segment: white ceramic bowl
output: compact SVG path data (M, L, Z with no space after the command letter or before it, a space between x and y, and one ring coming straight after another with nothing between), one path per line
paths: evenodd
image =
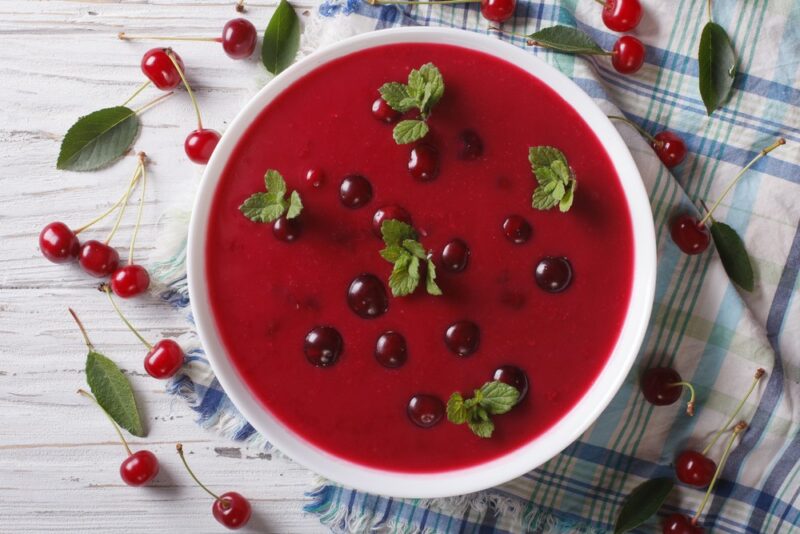
M519 48L493 38L461 30L421 27L372 32L353 37L316 52L293 65L270 82L245 106L224 134L207 167L196 198L190 226L188 248L188 279L192 308L201 340L216 376L236 406L252 425L288 456L317 473L344 485L373 493L397 497L440 497L474 492L511 480L546 462L576 439L592 424L615 395L632 366L642 341L650 315L655 287L656 259L654 230L649 201L636 166L626 146L606 116L576 84L547 64ZM501 457L477 466L432 474L399 473L367 467L341 459L314 446L286 427L258 402L248 389L229 359L220 339L210 307L206 284L204 253L209 212L214 193L227 160L243 133L264 107L293 82L324 63L358 50L388 44L408 42L450 44L491 54L521 67L554 89L582 116L603 143L621 180L634 226L634 276L630 303L621 333L611 356L595 382L578 403L556 424L533 441Z

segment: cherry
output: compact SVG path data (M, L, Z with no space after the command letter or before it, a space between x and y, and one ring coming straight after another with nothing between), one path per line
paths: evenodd
M212 154L220 140L221 136L218 132L212 129L201 128L191 132L185 140L184 146L185 152L190 160L197 164L207 164Z
M306 335L304 345L304 352L309 362L318 367L328 367L336 363L343 350L343 341L341 335L335 328L328 326L316 326Z
M412 422L418 426L424 428L429 428L437 424L443 417L445 413L445 406L441 399L432 395L424 394L417 394L410 399L407 408L407 413Z
M148 289L150 282L150 278L147 270L139 265L131 264L120 268L113 272L111 279L111 287L115 294L123 298L129 298L140 294L144 292Z
M371 200L373 192L371 184L364 176L353 174L345 177L340 184L340 190L339 194L342 204L346 207L353 209L359 208L365 205Z
M692 255L700 254L708 248L711 240L711 236L707 227L696 218L688 214L683 214L674 218L670 225L670 231L672 239L681 251L687 254Z
M184 351L176 341L169 339L163 339L154 344L145 357L144 362L144 370L152 377L158 379L165 379L170 378L176 374L183 365L185 357Z
M522 216L516 215L511 215L504 220L502 227L505 237L515 244L522 244L528 241L532 231L531 226Z
M690 518L682 514L675 513L666 517L662 524L662 530L663 534L703 534L705 529L693 523Z
M319 188L323 184L324 178L324 173L321 169L317 168L311 168L306 172L305 179L308 184L315 188Z
M280 216L272 225L273 235L280 240L287 242L293 242L299 237L302 232L302 226L298 217L289 219L284 216Z
M484 18L490 21L501 23L506 21L513 16L516 5L516 0L481 0L480 5L481 13Z
M625 74L630 74L634 73L640 69L644 62L645 56L645 48L642 42L638 39L629 35L624 35L615 42L611 59L613 67L619 72Z
M438 151L431 145L424 143L420 143L411 149L408 164L408 169L411 175L417 180L425 182L433 180L437 176L439 167L439 158Z
M451 272L460 272L466 269L469 261L470 251L467 245L463 240L456 238L447 243L444 247L441 254L441 265L447 270Z
M189 466L184 455L182 444L178 443L176 449L186 470L195 482L207 493L214 499L212 506L212 515L218 522L229 529L238 529L245 526L250 519L252 510L249 501L243 496L237 492L227 492L220 495L215 494L204 485L200 481Z
M229 21L224 25L222 33L221 41L223 49L228 56L234 59L243 59L251 56L255 49L257 42L257 31L254 25L246 19L242 18L237 18Z
M131 486L140 486L145 484L154 478L159 473L159 465L157 457L151 452L147 450L141 450L129 455L120 465L120 475L124 482Z
M395 205L387 205L376 210L372 220L372 226L373 232L378 238L382 238L382 234L381 229L382 225L385 220L398 220L410 225L412 225L412 220L410 214L402 207Z
M378 362L385 367L390 368L398 368L405 364L407 357L407 345L405 339L400 333L392 331L387 331L380 335L376 343L375 356Z
M706 487L711 482L717 467L715 462L700 452L692 450L684 450L677 457L675 463L675 467L677 478L686 484L702 488Z
M529 387L529 381L525 372L518 367L510 365L503 365L495 370L493 374L493 380L499 381L516 388L519 392L519 396L517 403L521 402L527 394Z
M470 321L459 321L449 326L445 332L445 343L450 350L459 356L463 357L468 356L477 351L480 339L480 331L478 326L474 323Z
M680 164L685 158L687 153L687 149L683 140L675 133L668 131L664 131L656 134L651 142L651 145L662 162L667 168L672 168Z
M43 255L50 261L54 263L64 263L72 261L76 259L80 251L80 243L76 233L71 230L67 225L61 222L53 222L46 225L41 231L39 235L39 247Z
M605 25L610 29L617 32L626 32L631 30L638 25L642 17L642 8L639 0L605 0L605 4L602 13L602 19Z
M89 274L98 278L108 276L118 268L120 259L119 254L114 248L104 243L94 240L89 240L81 246L79 254L79 263L82 269Z
M467 129L462 131L459 135L460 144L458 154L459 159L464 160L474 160L479 158L483 153L483 142L479 135L475 131Z
M141 70L145 75L158 89L165 90L175 89L181 82L181 77L169 56L170 52L182 70L184 69L184 65L179 55L167 48L153 48L145 53L141 62Z
M371 274L361 274L352 281L347 292L347 302L352 311L356 313L359 317L367 319L375 318L387 312L389 305L389 300L383 282L375 276Z
M382 97L378 97L372 104L372 113L375 118L386 123L393 123L398 121L402 114L391 107Z
M564 291L570 284L573 276L571 264L565 257L545 257L538 262L535 271L535 279L540 288L551 293L556 293Z

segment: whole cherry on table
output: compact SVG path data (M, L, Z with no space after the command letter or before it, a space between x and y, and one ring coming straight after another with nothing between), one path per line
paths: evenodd
M118 34L118 38L122 40L152 40L175 41L201 41L221 43L224 51L228 56L234 59L244 59L250 57L256 48L257 40L257 30L251 22L243 18L236 18L225 23L220 37L159 36L155 35L129 35L123 31ZM157 61L163 69L167 67L163 57L158 54L157 48L147 53L153 52L158 57ZM176 73L171 72L167 75L173 80ZM177 79L172 87L177 86L181 81ZM183 69L183 63L180 68Z

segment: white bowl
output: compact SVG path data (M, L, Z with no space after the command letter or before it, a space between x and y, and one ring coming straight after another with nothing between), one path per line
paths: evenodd
M217 378L235 405L252 425L283 452L299 463L331 480L363 491L395 497L439 497L470 493L503 483L530 471L553 457L581 435L597 418L618 390L633 364L643 339L651 311L655 287L656 267L655 235L649 201L637 168L626 146L609 120L585 92L561 73L522 49L490 37L460 30L423 27L409 27L372 32L356 36L316 52L293 65L265 86L240 112L223 136L206 169L196 198L189 231L187 263L190 298L200 338ZM204 255L210 206L223 169L239 139L264 107L293 82L324 63L359 50L394 43L427 43L448 44L481 51L510 62L527 71L551 87L581 115L602 142L612 161L623 187L634 226L634 274L631 298L624 323L616 345L605 366L591 387L571 410L551 428L529 443L498 458L476 466L437 473L402 473L368 467L342 459L314 446L285 426L258 402L233 366L220 339L209 303Z

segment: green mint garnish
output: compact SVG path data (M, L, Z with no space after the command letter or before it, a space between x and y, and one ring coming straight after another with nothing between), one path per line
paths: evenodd
M529 148L529 160L538 183L537 187L534 191L532 199L533 209L548 210L558 205L561 212L567 212L572 205L577 184L573 173L567 162L566 158L562 152L556 148L547 146L539 146Z
M259 192L252 195L240 206L240 210L246 217L255 222L270 223L285 215L289 219L297 217L304 208L298 192L294 190L287 200L286 196L287 190L285 181L278 171L270 169L265 176L265 182L266 192Z
M421 276L420 272L423 262L427 265L426 290L431 295L442 295L441 290L435 281L436 277L435 266L424 248L418 240L417 232L411 226L404 222L392 219L384 221L381 226L381 233L386 246L379 254L387 261L393 264L393 269L389 279L389 285L394 297L400 297L408 295L414 292L419 284Z
M433 107L437 104L444 94L444 83L442 75L436 66L431 63L427 63L419 68L411 71L408 78L408 83L390 82L383 85L379 90L382 98L392 109L401 113L405 113L413 109L419 109L419 119L413 120L403 120L396 125L393 132L394 141L398 144L407 144L423 138L427 135L429 128L426 121L430 114Z
M474 397L466 399L458 392L453 393L448 401L446 410L448 420L455 424L462 424L466 423L472 432L480 438L490 438L494 430L494 424L491 419L491 415L501 415L511 410L519 400L520 392L514 387L496 380L484 384L480 389L474 391Z

